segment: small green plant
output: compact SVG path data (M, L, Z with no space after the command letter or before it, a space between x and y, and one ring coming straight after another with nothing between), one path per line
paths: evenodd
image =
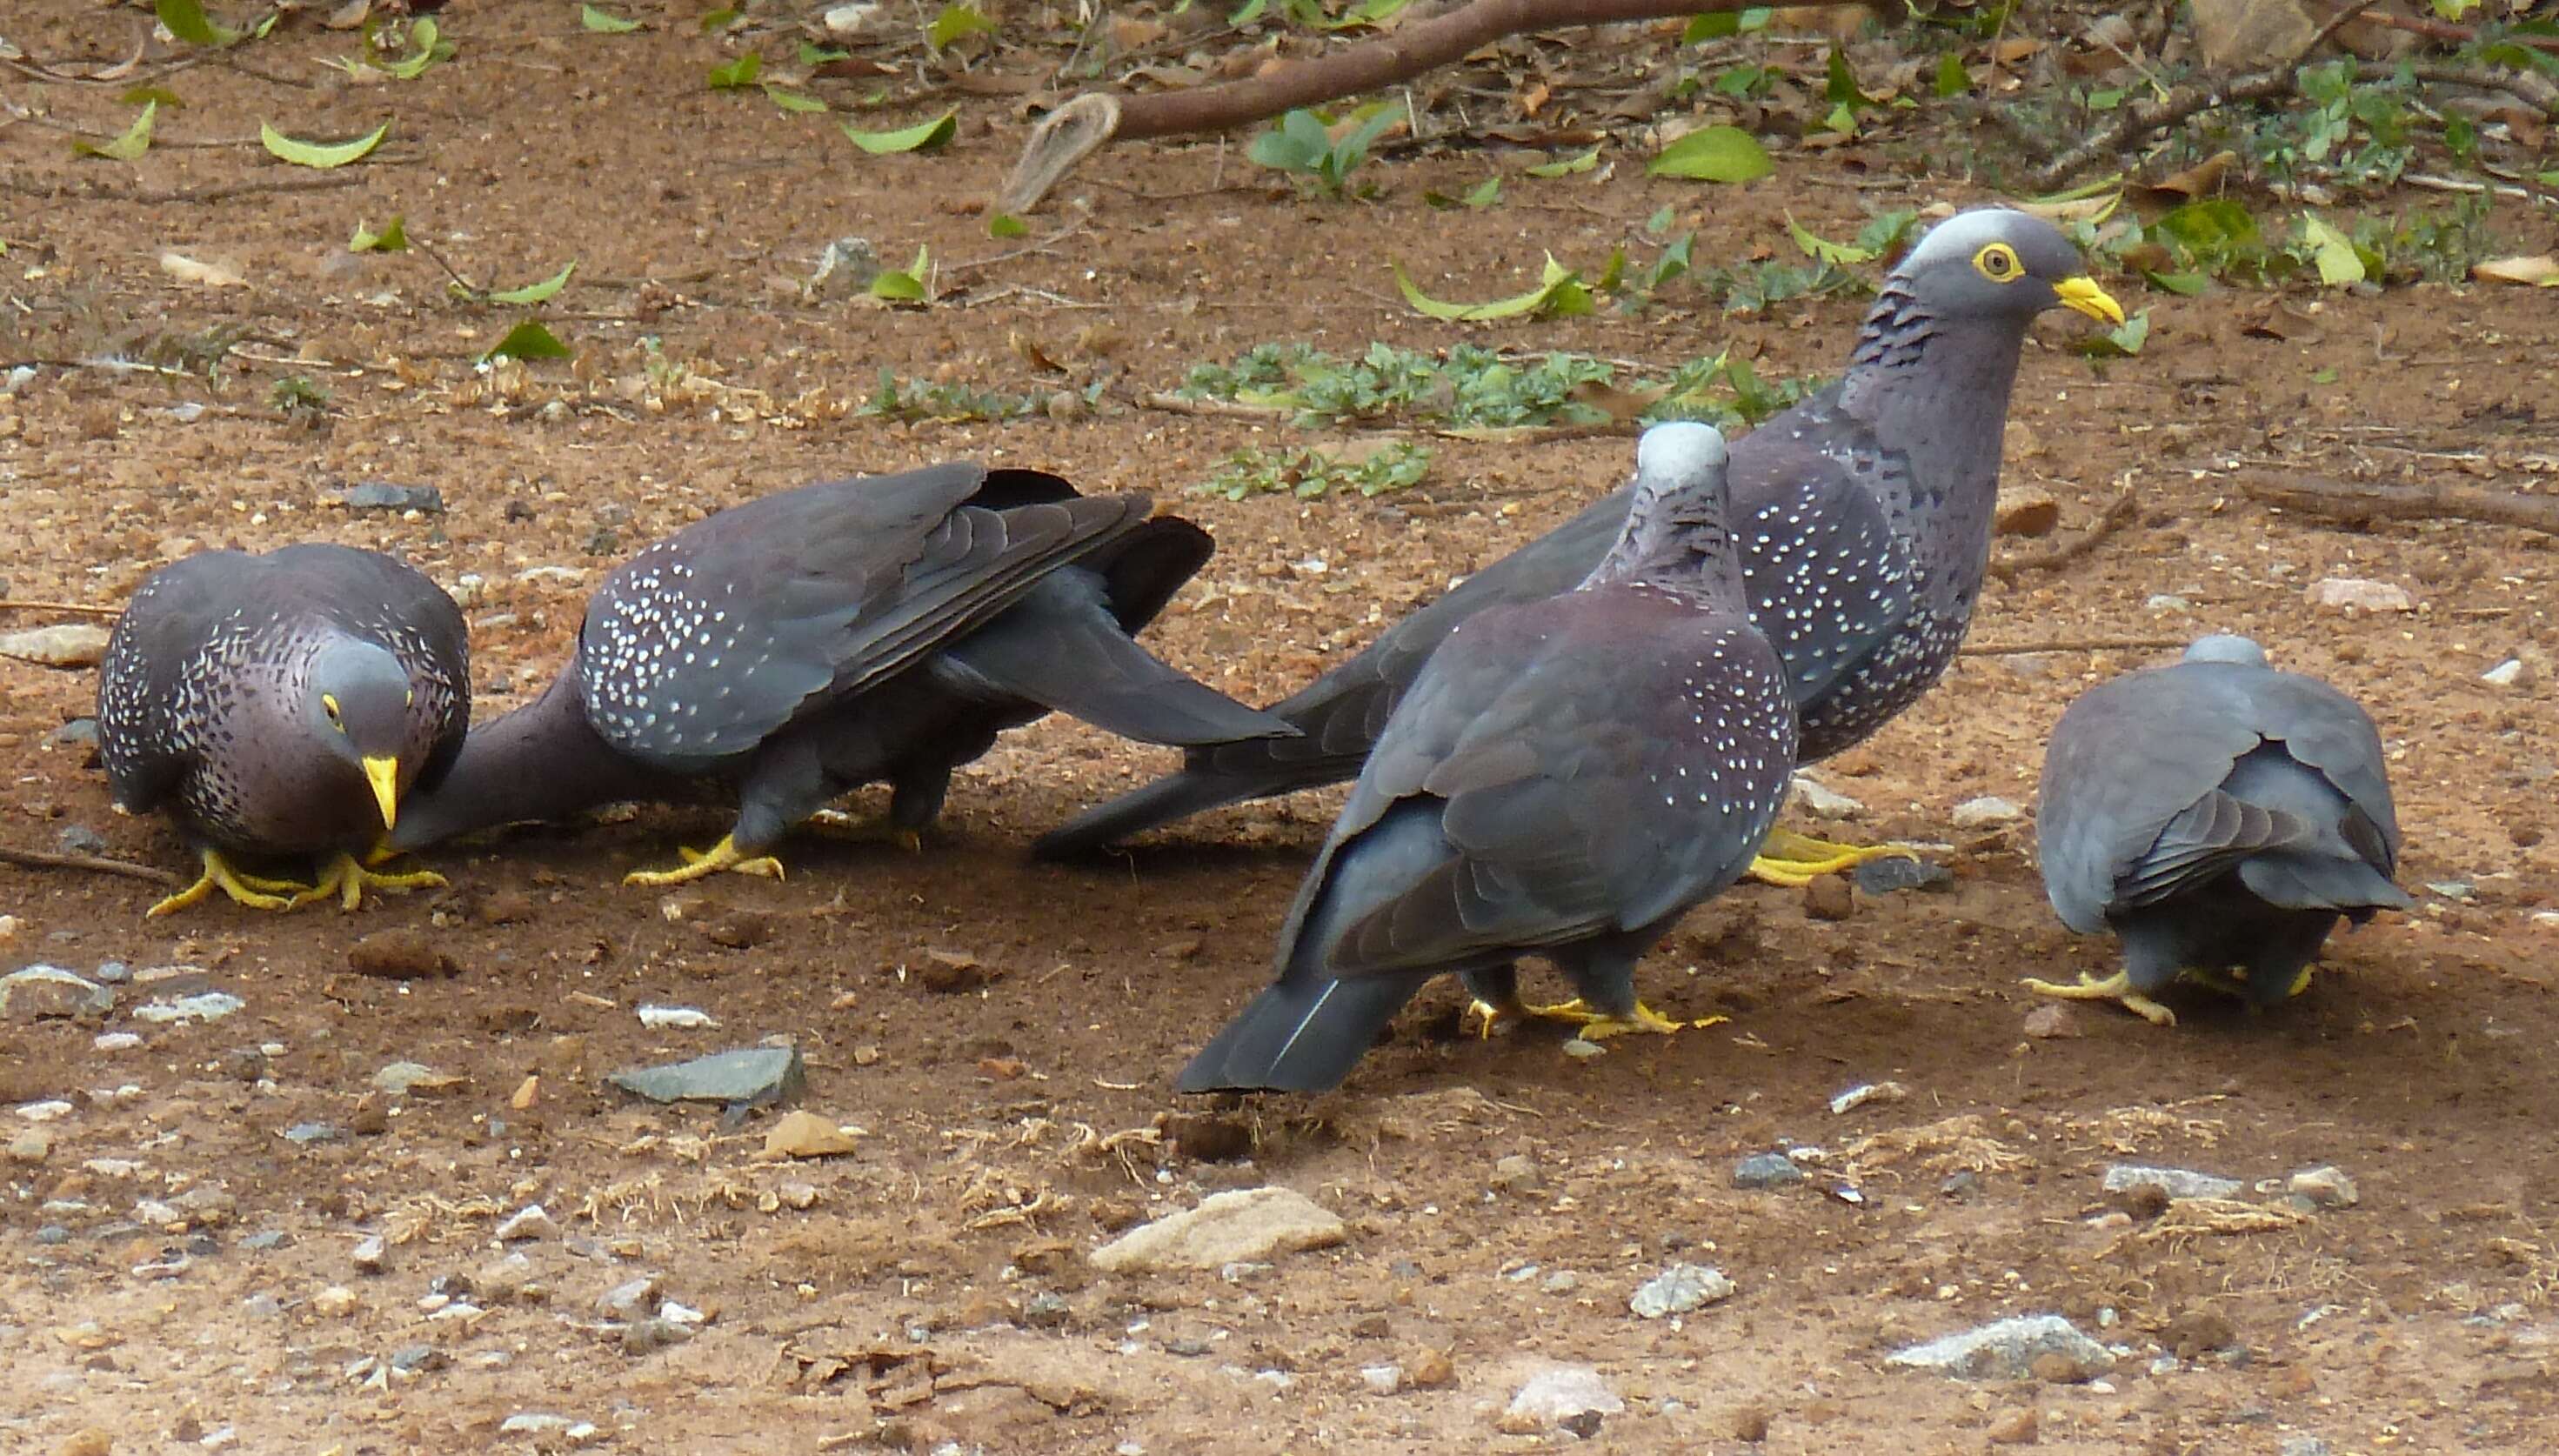
M1401 442L1391 442L1371 451L1355 448L1332 451L1291 446L1271 452L1248 446L1233 453L1209 479L1191 488L1194 494L1215 495L1238 501L1254 495L1281 494L1310 499L1354 491L1365 499L1408 488L1426 477L1431 460L1429 450Z
M270 391L270 404L289 422L308 428L326 419L330 411L332 400L328 390L305 374L293 373L278 379Z
M1330 197L1374 195L1373 186L1353 192L1349 178L1367 159L1371 145L1399 118L1397 105L1382 101L1356 113L1337 140L1325 122L1312 111L1300 109L1286 112L1274 127L1255 136L1246 154L1258 164L1306 179Z
M981 390L963 383L902 379L891 369L882 369L878 388L856 411L865 416L911 422L998 422L1028 418L1049 410L1053 394ZM1099 379L1076 394L1083 407L1098 404L1106 384Z

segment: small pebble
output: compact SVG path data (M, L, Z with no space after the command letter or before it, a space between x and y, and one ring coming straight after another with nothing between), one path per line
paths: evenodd
M377 1235L365 1238L353 1249L350 1256L352 1264L358 1272L371 1275L383 1273L387 1263L385 1242L382 1238Z
M1736 1286L1717 1268L1684 1263L1675 1265L1640 1286L1629 1299L1629 1310L1640 1318L1655 1319L1691 1311L1731 1297Z
M1733 1186L1740 1189L1771 1189L1801 1182L1805 1176L1803 1170L1787 1154L1780 1152L1761 1152L1739 1159L1732 1168Z
M1954 889L1954 875L1944 866L1916 858L1894 855L1866 861L1855 868L1854 877L1858 890L1870 896L1908 891L1942 893Z
M2294 1173L2288 1181L2288 1193L2317 1210L2333 1210L2354 1206L2360 1199L2353 1179L2333 1165L2324 1165Z
M413 1344L394 1351L389 1358L389 1366L396 1373L407 1375L424 1374L445 1368L449 1363L449 1357L435 1346L424 1344Z
M531 1204L511 1216L496 1228L493 1235L502 1242L555 1238L559 1231L557 1224L539 1204Z
M1956 828L1971 829L1995 827L2013 823L2024 817L2024 810L2012 801L1995 796L1985 796L1958 803L1951 812L1950 819Z
M1870 1102L1893 1102L1905 1099L1909 1095L1907 1088L1896 1082L1861 1085L1850 1089L1834 1096L1829 1105L1835 1115L1845 1113Z
M1841 922L1852 918L1856 908L1850 878L1837 874L1824 874L1815 877L1805 884L1803 891L1804 911L1809 918L1829 922Z
M650 1317L634 1321L624 1327L621 1343L626 1354L640 1357L692 1339L694 1331L686 1326L664 1318Z
M1995 1417L1987 1429L1987 1438L1992 1444L2009 1445L2032 1444L2037 1440L2039 1423L2037 1411L2031 1407L2010 1409Z
M2030 1010L2024 1020L2024 1035L2035 1039L2071 1039L2081 1037L2083 1033L2073 1008L2056 1002L2044 1002Z
M1404 1373L1400 1366L1390 1365L1365 1367L1360 1370L1361 1379L1371 1393L1383 1396L1389 1396L1399 1393L1403 1384Z
M644 1275L616 1285L597 1298L595 1310L603 1318L620 1321L634 1320L652 1306L659 1289L659 1282L655 1275Z
M2332 577L2316 582L2307 590L2306 599L2315 610L2341 612L2347 611L2405 613L2415 611L2416 601L2407 590L2394 584L2363 579Z

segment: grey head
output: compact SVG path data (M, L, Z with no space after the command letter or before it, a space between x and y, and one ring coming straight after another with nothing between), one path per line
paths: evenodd
M1728 515L1728 447L1721 433L1709 424L1679 421L1654 425L1641 436L1625 522L1611 548L1581 584L1584 588L1614 584L1648 585L1737 606L1742 600L1742 575Z
M397 799L403 773L413 778L422 766L423 755L410 750L415 733L414 690L399 658L388 648L357 638L334 636L319 644L298 683L297 723L310 745L365 778L374 790L385 832L395 824Z
M2087 275L2079 250L2050 222L2011 208L1987 207L1959 213L1933 227L1890 272L1884 292L1903 291L1937 319L2009 319L2022 329L2033 317L2053 307L2067 307L2114 326L2124 322L2120 307Z
M2261 668L2269 667L2269 659L2263 648L2252 639L2236 634L2213 634L2197 639L2184 653L2183 661L2222 663Z

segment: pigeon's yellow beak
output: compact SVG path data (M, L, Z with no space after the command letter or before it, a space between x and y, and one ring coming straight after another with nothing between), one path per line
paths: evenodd
M2121 327L2127 318L2118 302L2090 277L2083 275L2065 279L2053 287L2060 305L2114 327Z
M374 790L380 812L383 829L386 834L395 827L399 767L396 757L365 757L361 764Z

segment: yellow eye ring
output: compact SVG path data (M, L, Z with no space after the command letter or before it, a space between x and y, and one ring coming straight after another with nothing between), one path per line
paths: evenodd
M1973 262L1977 270L1985 277L1995 282L2006 283L2015 281L2024 274L2024 268L2014 249L2006 242L1994 242L1984 246L1974 255Z
M321 699L326 716L334 723L341 718L341 707L337 699L332 694L323 694Z

